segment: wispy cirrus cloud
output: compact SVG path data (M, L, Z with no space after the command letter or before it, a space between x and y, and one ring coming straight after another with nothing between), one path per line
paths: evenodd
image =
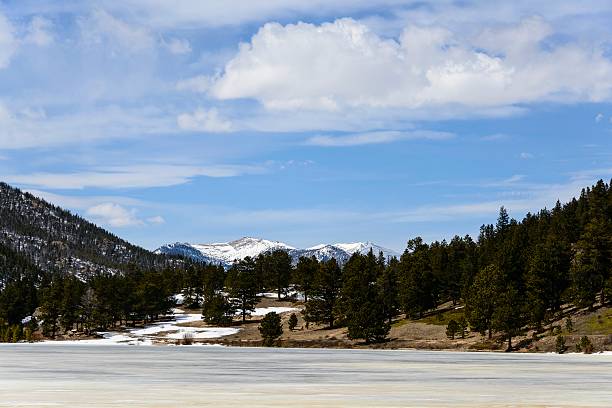
M165 187L187 183L195 177L208 177L217 178L234 177L249 174L262 174L268 170L262 166L238 165L218 165L200 166L178 165L133 165L131 166L97 167L80 172L52 173L11 174L1 176L8 182L40 188L57 189L73 189L96 188L111 189L136 188Z
M216 108L207 109L199 108L192 113L186 113L180 114L177 118L177 123L179 128L186 131L192 131L216 133L224 133L232 131L233 127L232 123L230 121L223 118L221 116Z
M309 138L305 143L312 146L333 147L345 147L366 145L391 143L400 141L417 140L447 140L456 136L448 132L441 132L418 130L416 131L383 131L367 132L354 134L333 136L331 135L320 135Z

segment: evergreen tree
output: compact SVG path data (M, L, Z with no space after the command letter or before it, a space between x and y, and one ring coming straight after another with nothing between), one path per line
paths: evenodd
M460 330L459 324L454 320L452 319L448 322L446 330L446 334L449 339L454 340L457 333L459 333L461 329Z
M612 260L611 242L610 235L610 223L605 220L603 216L592 219L587 225L580 239L575 246L574 256L571 265L571 275L574 303L580 307L587 307L592 308L596 300L598 293L601 297L601 302L605 303L605 289L606 283L609 277Z
M296 327L298 323L298 321L297 317L295 313L292 313L289 319L288 324L290 331L293 331Z
M407 250L402 256L400 261L399 276L399 298L401 306L407 317L422 317L424 312L433 308L436 306L437 292L434 277L431 271L430 260L428 252L429 248L420 237L418 237L409 241Z
M314 285L314 281L320 266L318 260L314 257L300 257L296 266L294 280L297 284L297 289L304 294L304 301L308 304L309 297Z
M256 281L255 268L255 263L250 257L246 257L245 259L234 264L229 271L226 280L226 286L229 292L229 295L235 309L240 312L242 318L242 322L246 322L246 318L250 313L255 310L255 306L257 302L257 290L258 286Z
M494 265L490 265L481 270L476 276L469 295L466 306L466 312L471 326L483 334L488 330L488 337L492 339L493 320L498 298L502 292L503 288L503 277L498 267Z
M326 323L331 329L334 325L335 319L336 305L342 285L342 277L341 270L334 258L321 263L314 280L312 289L311 298L306 305L304 312L306 322L322 323Z
M377 285L380 291L379 298L383 309L383 313L390 325L393 317L397 315L399 311L398 286L398 278L399 262L396 258L392 258L388 264L382 266L382 272L377 281Z
M204 297L202 316L204 321L209 324L217 326L226 326L231 324L234 316L235 310L231 302L227 298L220 294L215 293Z
M42 329L45 336L55 337L59 329L59 319L61 311L61 304L63 288L63 281L59 278L54 279L51 285L43 290L40 309L41 313L41 318L43 321Z
M377 283L377 273L379 266L371 250L367 255L353 254L345 266L343 272L343 284L341 294L341 308L347 324L349 339L363 339L367 344L384 341L390 329Z
M281 296L286 294L292 274L292 261L287 251L281 250L277 250L269 254L270 261L269 266L270 269L268 274L269 286L275 288L277 292L277 299L281 301Z
M463 314L458 321L459 332L461 336L461 338L465 338L467 327L468 329L468 324L467 320Z
M517 335L525 323L523 304L517 290L512 285L508 285L502 292L497 294L496 299L495 309L492 317L492 321L491 325L497 330L502 332L506 335L508 342L508 351L512 351L512 337Z
M280 316L275 312L270 312L265 315L260 324L259 329L260 333L263 338L264 346L273 346L275 342L283 333L282 325Z

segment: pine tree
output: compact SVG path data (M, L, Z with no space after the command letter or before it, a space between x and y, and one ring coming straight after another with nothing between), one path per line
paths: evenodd
M61 311L61 303L63 286L62 281L59 277L52 281L51 285L43 290L41 305L40 309L41 311L41 318L43 321L42 329L45 336L55 337L59 329L59 319Z
M202 316L203 320L208 324L219 326L226 326L231 324L234 316L235 310L231 302L223 295L215 293L204 297Z
M320 264L314 280L310 299L306 305L304 312L304 316L307 323L311 322L318 323L326 323L330 328L334 327L336 307L342 285L342 277L341 270L334 258Z
M296 327L298 323L298 321L297 317L295 313L292 313L289 319L288 324L290 331L293 331Z
M270 257L270 261L269 265L270 269L268 276L269 276L269 285L277 290L277 297L280 302L282 295L286 294L292 274L292 261L287 251L281 250L277 250L268 255Z
M250 257L246 257L245 259L234 264L229 271L226 280L226 286L229 292L229 295L235 309L240 312L242 319L243 324L251 312L255 310L255 306L257 302L257 290L258 286L256 281L255 268L255 263Z
M463 314L458 321L459 333L461 334L461 338L465 338L467 327L468 329L468 324L467 320Z
M297 264L294 272L295 274L294 280L297 284L297 289L304 294L304 300L307 304L313 287L315 278L318 272L320 266L318 260L314 257L300 257Z
M371 250L367 255L353 254L345 266L343 272L343 284L341 294L341 309L348 327L348 336L352 339L364 339L366 344L384 341L390 329L385 312L380 290L376 284L379 267Z
M495 309L492 317L492 321L491 325L497 330L503 332L506 336L508 340L508 351L512 351L512 338L517 335L526 322L524 316L524 307L518 292L514 286L510 285L496 295Z
M398 314L399 309L398 290L398 276L399 262L396 258L392 258L388 264L382 266L382 272L377 281L377 285L380 291L379 296L384 315L389 323L390 324L394 316Z
M461 328L460 330L459 324L454 320L452 319L448 322L446 330L446 334L449 339L453 340L455 339L455 335L460 332Z
M275 342L283 333L282 325L280 316L275 312L270 312L264 316L260 324L259 329L260 333L263 338L263 342L264 346L273 346Z
M498 297L502 293L503 287L503 277L498 267L494 265L490 265L481 270L476 276L473 284L471 288L469 297L467 301L466 308L467 315L471 326L483 334L488 330L488 337L492 339L493 319Z
M433 308L436 306L437 292L434 277L431 271L430 261L428 252L429 248L420 237L418 237L408 242L408 249L402 256L400 261L399 276L399 298L401 306L407 317L422 317L424 312Z
M580 307L587 307L592 308L596 300L598 293L601 297L602 304L604 301L606 283L610 274L610 269L612 266L612 258L610 231L610 223L605 220L603 216L591 219L586 226L583 234L575 246L575 250L571 266L571 274L574 303Z

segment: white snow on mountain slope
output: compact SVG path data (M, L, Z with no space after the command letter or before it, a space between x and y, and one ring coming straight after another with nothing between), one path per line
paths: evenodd
M275 250L286 250L296 263L301 256L308 257L313 256L322 261L334 258L341 264L345 263L353 253L367 254L371 249L377 257L381 250L386 258L399 257L399 254L392 250L367 242L328 244L321 244L305 249L298 249L281 242L249 237L245 237L238 240L226 243L198 244L179 243L164 245L154 252L189 257L203 262L216 263L229 266L237 260L242 260L248 256L253 258L263 253L271 252Z
M190 245L207 256L228 263L230 263L236 260L241 260L247 257L255 257L262 253L269 252L276 250L286 250L288 251L296 249L281 242L247 237L227 243L199 244Z
M370 249L376 256L381 252L386 255L399 255L393 251L389 249L379 246L370 242L357 242L353 243L338 243L333 245L351 254L357 253L366 254L370 252Z

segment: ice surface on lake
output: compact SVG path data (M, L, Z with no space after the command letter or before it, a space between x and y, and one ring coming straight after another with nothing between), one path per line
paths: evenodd
M612 354L582 355L429 352L411 351L262 349L215 347L88 347L82 346L64 347L59 344L0 344L0 407L17 406L104 407L272 407L451 407L470 408L569 407L610 408L612 399Z

